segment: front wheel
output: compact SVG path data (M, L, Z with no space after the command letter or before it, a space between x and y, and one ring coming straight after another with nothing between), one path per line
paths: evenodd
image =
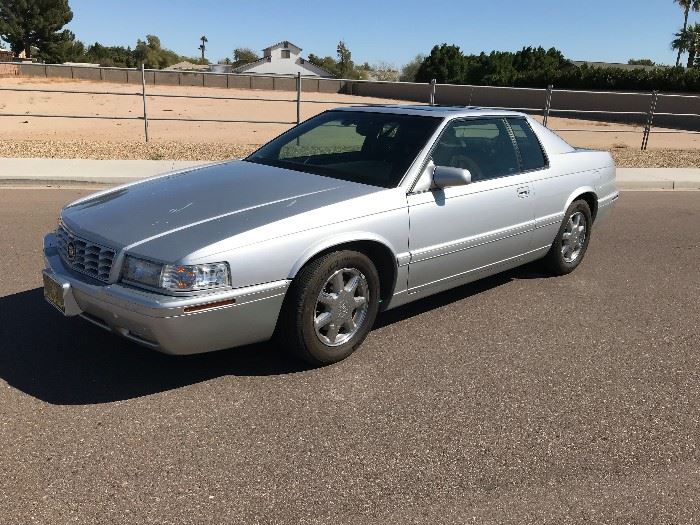
M376 319L379 303L379 277L373 262L362 253L354 251L338 251L323 256L307 264L294 279L284 303L278 325L277 340L280 345L311 364L322 365L337 362L349 356L365 339Z
M581 262L586 252L589 243L592 220L590 208L587 202L583 200L576 200L570 205L565 214L564 220L550 249L543 261L550 272L555 275L564 275L573 271Z

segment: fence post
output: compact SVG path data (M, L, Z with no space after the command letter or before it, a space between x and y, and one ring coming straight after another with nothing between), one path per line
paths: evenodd
M432 79L430 82L429 102L430 106L434 106L435 104L436 81L436 79Z
M301 72L297 72L296 85L297 90L296 105L296 120L297 126L300 122L301 118Z
M145 66L142 62L141 66L142 80L142 88L143 110L144 127L145 137L145 142L148 143L149 141L149 132L148 125L147 108L146 93L145 70Z
M641 148L642 151L646 151L647 147L651 130L653 124L654 116L658 99L658 91L652 91L652 96L650 106L648 111L646 124L644 129Z
M547 85L546 94L545 105L543 113L543 126L547 127L549 115L551 107L552 93L554 85Z

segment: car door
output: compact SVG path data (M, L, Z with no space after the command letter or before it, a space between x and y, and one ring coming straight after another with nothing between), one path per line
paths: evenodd
M533 192L537 197L534 207L535 228L532 238L532 249L547 250L557 234L562 221L563 210L561 209L569 194L571 186L567 176L552 177L553 173L547 157L539 140L525 117L509 117L507 119L517 144L523 172L530 174L530 181Z
M431 162L437 165L465 168L471 172L472 182L467 185L413 192L407 195L410 221L410 234L409 293L428 294L455 286L501 270L517 261L519 256L528 252L534 225L534 209L530 175L523 173L512 130L504 118L455 119L446 126L431 154Z

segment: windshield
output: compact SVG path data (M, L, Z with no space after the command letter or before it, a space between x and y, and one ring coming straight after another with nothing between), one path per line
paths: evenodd
M392 188L397 186L420 151L440 123L440 118L388 113L355 111L329 111L312 118L270 142L249 156L246 161L286 168L381 187Z

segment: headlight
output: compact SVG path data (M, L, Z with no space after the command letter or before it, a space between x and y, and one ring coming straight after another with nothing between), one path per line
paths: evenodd
M215 263L195 265L166 265L132 257L127 255L122 275L122 279L127 282L144 285L153 288L160 288L165 290L182 292L207 290L230 286L231 282L229 268L227 263Z
M191 265L184 266L180 265L173 266L168 264L164 267L161 279L161 287L168 290L177 291L187 291L204 290L223 287L230 286L230 273L227 263L209 263L211 264Z
M125 260L122 276L122 280L136 284L140 284L155 288L161 288L161 276L164 265L133 257L127 256Z

